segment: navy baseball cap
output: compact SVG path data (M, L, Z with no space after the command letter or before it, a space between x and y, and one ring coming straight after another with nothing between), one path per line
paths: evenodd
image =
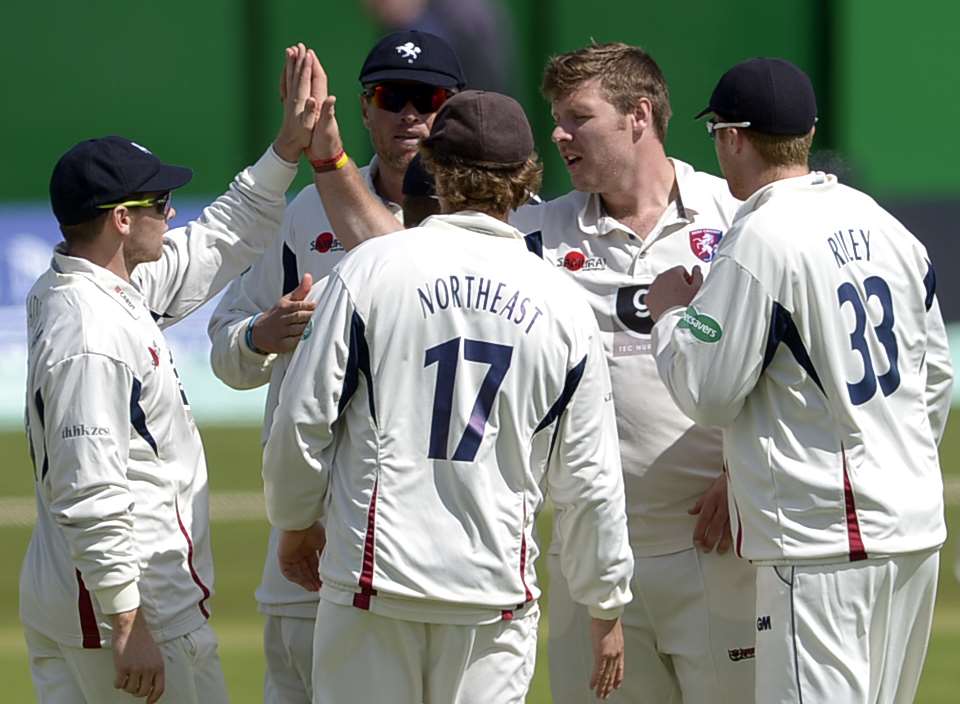
M774 135L806 135L815 124L817 117L816 100L812 84L807 74L789 61L776 58L754 58L735 65L722 76L713 91L708 106L695 117L699 118L711 112L731 122L750 122L750 128L759 132Z
M165 164L146 148L128 139L116 135L79 142L61 157L54 168L50 183L50 195L53 212L61 225L76 225L93 219L105 212L100 206L123 201L135 194L150 192L168 192L189 183L193 172L188 168Z
M440 87L462 89L466 83L462 68L455 52L441 37L425 32L412 30L392 33L381 39L369 53L361 69L359 80L364 85L389 81L414 81Z

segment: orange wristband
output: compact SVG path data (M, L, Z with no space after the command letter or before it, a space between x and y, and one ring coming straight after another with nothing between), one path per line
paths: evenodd
M349 162L349 158L344 149L341 148L338 154L328 159L310 160L311 165L316 173L321 173L341 169Z

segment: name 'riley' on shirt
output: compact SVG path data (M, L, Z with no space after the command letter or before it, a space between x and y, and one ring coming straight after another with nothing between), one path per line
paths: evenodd
M839 268L841 268L852 261L870 260L870 229L840 229L827 238L827 242Z

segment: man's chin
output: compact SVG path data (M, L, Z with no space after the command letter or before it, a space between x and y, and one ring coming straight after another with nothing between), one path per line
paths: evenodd
M400 170L405 170L409 164L417 154L417 149L403 150L392 151L387 154L378 154L380 160L393 168Z

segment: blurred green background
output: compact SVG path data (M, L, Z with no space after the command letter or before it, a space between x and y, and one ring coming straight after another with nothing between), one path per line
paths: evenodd
M49 1L5 4L0 32L6 169L0 170L0 201L44 200L51 166L64 150L82 138L109 133L125 134L155 150L164 159L194 167L197 174L185 193L201 197L217 194L238 168L254 159L270 140L278 123L277 81L284 46L301 40L315 49L329 72L348 149L362 162L371 152L359 119L357 75L364 56L382 31L359 0L174 0L161 3L100 0L96 2ZM702 126L690 118L704 105L719 75L736 61L762 54L790 58L812 75L820 100L820 120L815 148L838 151L870 192L885 197L956 196L960 189L960 141L950 137L960 118L956 62L960 4L945 0L726 0L689 0L674 3L633 0L499 0L504 13L503 36L514 38L509 47L490 47L513 57L508 69L510 90L525 106L536 128L538 145L547 162L546 193L556 195L568 188L567 177L549 141L550 113L537 90L546 57L596 41L620 40L645 46L659 62L671 88L674 117L668 136L669 153L716 172L713 152Z

